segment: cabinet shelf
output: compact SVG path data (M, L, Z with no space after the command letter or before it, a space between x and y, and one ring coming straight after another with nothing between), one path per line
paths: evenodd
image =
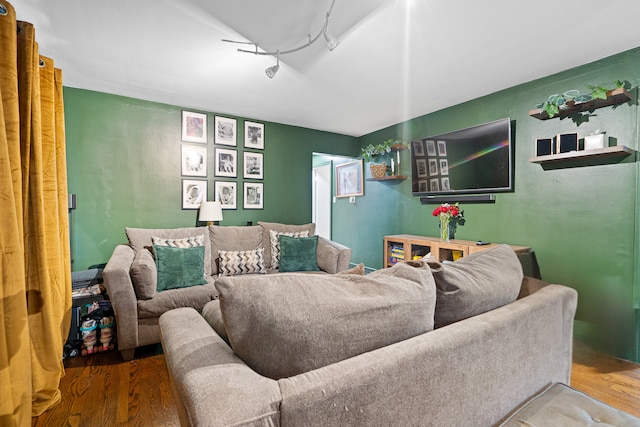
M575 151L563 153L548 155L533 157L529 159L530 163L545 164L563 161L580 160L592 160L610 157L625 157L631 155L634 151L630 148L626 146L614 146L612 147L608 147L596 149L588 150Z
M621 104L631 100L631 95L623 87L607 92L607 99L594 99L586 102L573 104L568 105L566 109L562 110L551 118L560 118L569 116L576 113L592 110L609 106ZM529 111L529 116L542 120L546 120L550 119L547 113L541 109L536 109Z

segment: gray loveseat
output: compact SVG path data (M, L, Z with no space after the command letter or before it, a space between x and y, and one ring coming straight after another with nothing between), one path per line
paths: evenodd
M130 360L134 355L135 348L160 342L158 319L164 312L181 307L190 307L200 312L206 303L219 296L214 283L219 274L221 250L231 255L239 251L261 251L262 263L267 273L275 273L279 271L273 261L272 236L284 233L289 235L314 236L316 224L294 225L266 222L260 222L255 226L219 226L160 229L127 228L126 232L129 243L116 246L103 272L104 283L109 295L116 317L118 348L125 360ZM150 249L153 243L152 238L163 239L185 239L203 236L204 254L204 273L206 284L157 291L157 273L154 257ZM327 273L336 273L349 268L352 249L320 237L317 244L317 265L320 271Z
M179 408L182 425L207 426L491 426L503 420L531 397L555 382L570 383L573 323L578 297L574 289L523 276L521 267L509 246L501 246L446 264L425 261L404 263L363 276L341 274L326 276L282 274L272 278L230 278L217 282L221 298L205 306L205 316L186 308L169 311L160 317L163 348Z

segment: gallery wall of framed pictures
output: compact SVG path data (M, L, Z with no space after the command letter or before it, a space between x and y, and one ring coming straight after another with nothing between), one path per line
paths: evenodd
M208 162L209 156L207 125L208 115L203 113L182 111L181 175L182 179L182 210L198 209L203 200L211 200L220 201L224 210L237 210L239 205L246 210L264 209L264 174L265 124L246 120L243 125L238 119L213 115L212 162ZM208 178L212 178L213 196L208 198ZM239 147L238 129L244 130L242 147Z
M446 140L417 140L412 142L412 148L414 153L416 172L419 179L418 184L418 192L424 192L430 191L432 192L447 191L451 190L449 177Z

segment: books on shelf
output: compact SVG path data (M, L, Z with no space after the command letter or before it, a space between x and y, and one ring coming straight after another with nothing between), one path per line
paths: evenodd
M403 262L404 260L404 246L402 245L392 245L390 249L390 260L389 260L391 264L395 264L398 262Z

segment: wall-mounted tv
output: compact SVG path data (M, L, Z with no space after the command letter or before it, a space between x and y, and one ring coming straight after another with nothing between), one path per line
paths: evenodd
M412 192L414 196L472 194L502 192L512 191L513 161L513 152L510 117L499 120L441 134L413 140L411 144Z

